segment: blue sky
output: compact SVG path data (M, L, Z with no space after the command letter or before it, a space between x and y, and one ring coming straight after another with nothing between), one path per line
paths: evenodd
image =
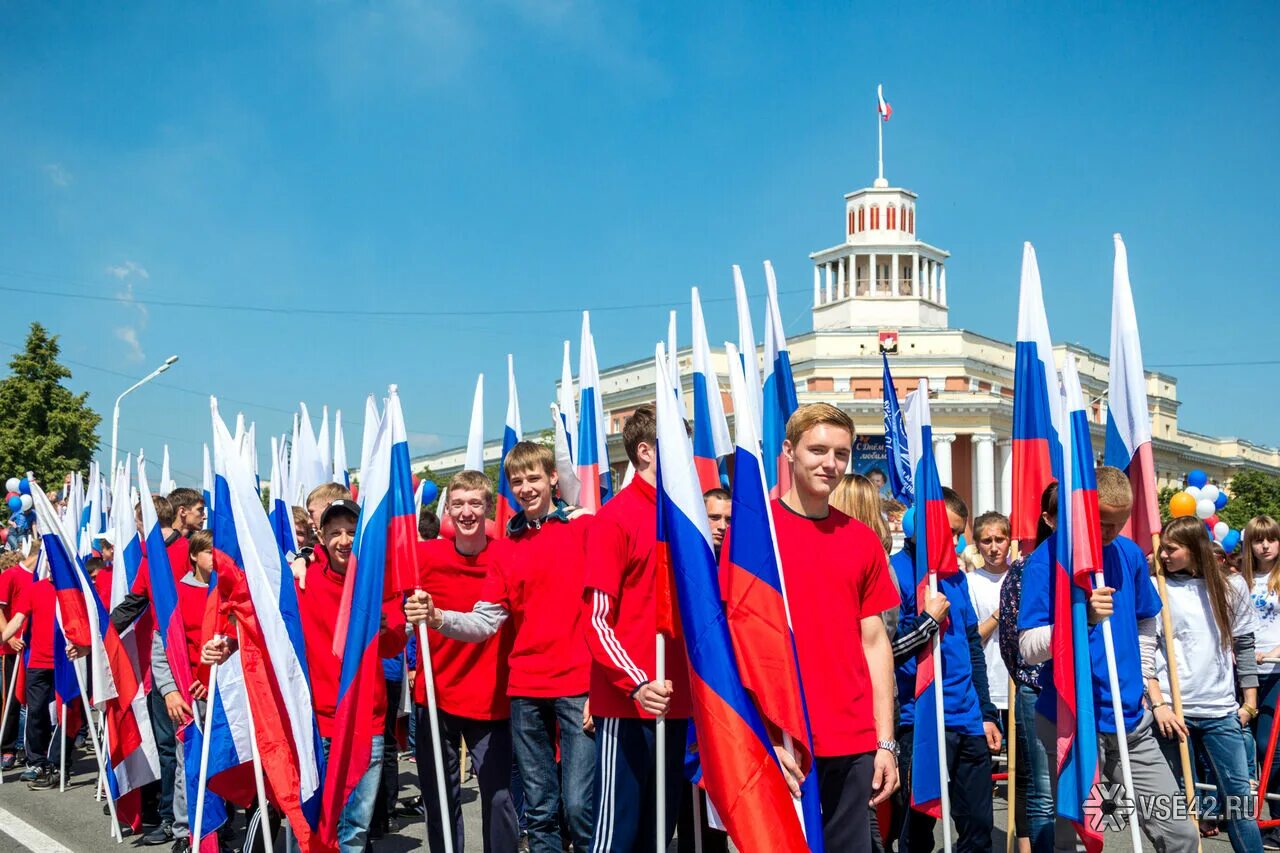
M672 4L539 2L330 3L0 6L0 285L7 321L0 358L36 318L60 335L78 388L108 417L114 394L173 352L182 358L172 372L125 403L120 445L157 452L168 441L176 470L197 477L211 391L258 423L260 435L283 431L298 399L359 413L364 396L398 382L416 450L462 443L475 373L487 372L487 435L501 434L505 352L515 352L526 428L544 426L563 339L578 340L578 308L590 307L602 366L644 357L664 331L667 304L687 314L688 286L700 285L707 300L731 295L730 264L743 265L752 294L762 294L761 259L776 264L789 333L808 330L809 252L841 240L842 195L875 177L874 86L881 81L895 110L886 135L886 176L920 193L919 234L950 252L951 324L1011 340L1022 240L1037 244L1053 336L1107 350L1112 232L1126 235L1148 366L1275 360L1276 268L1280 70L1270 41L1280 21L1275 4L1225 5L980 4L963 12L954 4ZM1272 364L1176 368L1184 427L1276 444L1280 410ZM711 341L735 336L731 301L706 304ZM264 306L278 314L141 305L146 300ZM304 315L297 308L405 311L413 316ZM511 312L533 305L564 312L529 316ZM101 301L53 297L50 291L107 297Z

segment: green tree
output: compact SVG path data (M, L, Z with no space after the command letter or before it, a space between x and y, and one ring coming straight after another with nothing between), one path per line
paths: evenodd
M97 431L101 418L87 403L87 393L75 394L62 383L72 375L70 370L58 362L60 351L57 336L51 336L40 323L32 323L24 349L11 359L9 376L0 381L0 479L33 472L48 486L59 487L66 473L85 470L99 446Z
M1170 499L1182 489L1171 486L1166 486L1158 490L1157 501L1161 519L1162 526L1168 523L1172 518L1169 508Z
M1265 514L1280 518L1280 478L1257 471L1241 471L1232 477L1228 486L1230 498L1227 504L1218 514L1220 519L1228 523L1232 529L1242 530L1249 520L1255 516Z

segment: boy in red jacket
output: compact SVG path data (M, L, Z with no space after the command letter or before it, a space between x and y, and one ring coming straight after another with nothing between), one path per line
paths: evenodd
M430 851L440 853L445 848L431 738L440 738L454 851L466 850L461 807L460 748L465 740L479 785L485 853L502 853L518 849L519 828L510 790L512 762L511 712L507 692L513 633L510 625L501 625L488 638L478 642L459 641L437 631L428 635L429 648L420 650L414 697L418 710L415 745ZM414 605L405 612L418 622L435 613L434 607L466 614L475 608L497 566L507 559L507 542L487 539L484 524L495 500L492 482L479 471L464 470L453 477L446 490L446 509L454 524L454 537L421 542L418 547L420 591L410 598ZM423 658L430 654L439 713L439 731L433 734L426 704Z
M508 522L508 545L504 559L492 565L477 601L469 612L436 609L428 592L409 598L405 614L411 622L423 621L448 639L483 643L500 631L509 618L514 630L508 687L514 755L524 784L530 853L559 853L562 848L561 806L566 819L567 835L577 849L588 850L594 821L595 748L586 704L591 662L581 624L580 596L585 572L585 537L592 516L553 497L557 483L554 452L544 445L524 440L513 447L504 461L507 478L522 510Z
M665 843L671 842L684 788L683 768L687 723L691 710L687 660L682 640L666 643L666 679L656 682L656 636L658 621L656 594L656 417L653 405L643 405L629 417L623 428L623 443L636 477L598 512L588 533L583 616L592 659L590 705L597 730L597 808L592 850L619 853L636 850L652 850L656 847L655 718L665 715L666 727Z

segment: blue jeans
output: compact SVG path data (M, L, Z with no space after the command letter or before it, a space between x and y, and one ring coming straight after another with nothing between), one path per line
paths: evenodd
M1016 781L1018 794L1016 808L1017 836L1029 838L1033 853L1054 853L1054 828L1056 812L1051 790L1049 761L1042 742L1036 733L1035 712L1038 693L1019 682L1015 696L1016 732Z
M368 832L379 789L385 737L378 735L372 739L368 768L349 796L339 819L338 830L339 853L364 853L368 840ZM322 737L322 748L326 760L330 751L331 739ZM299 853L300 849L295 836L291 835L290 853Z
M523 780L528 828L530 853L558 853L562 850L560 812L562 804L569 837L576 849L589 850L594 821L596 751L594 738L581 730L586 695L560 698L512 698L511 703L511 727L514 757ZM556 762L557 731L560 750L560 763Z
M1238 717L1233 713L1224 717L1212 718L1184 717L1189 733L1189 747L1205 757L1216 780L1218 796L1198 796L1202 818L1212 818L1225 811L1228 833L1234 850L1249 853L1260 853L1262 846L1261 834L1256 821L1252 819L1253 799L1250 789L1244 732ZM1172 769L1178 771L1181 763L1177 741L1160 737L1159 743Z

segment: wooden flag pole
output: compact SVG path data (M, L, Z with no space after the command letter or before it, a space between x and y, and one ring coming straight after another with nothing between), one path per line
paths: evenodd
M1017 684L1011 675L1008 684L1009 710L1007 740L1006 793L1007 809L1006 853L1015 853L1017 846L1017 836L1015 823L1016 813L1016 747L1017 727L1016 720Z
M1161 616L1171 694L1170 703L1177 719L1185 724L1183 713L1179 674L1174 653L1172 615L1169 606L1166 578L1164 568L1159 558L1161 543L1160 533L1155 533L1153 537L1153 558L1156 574L1158 593L1161 600ZM1197 827L1197 835L1199 839L1198 818L1194 781L1188 745L1185 739L1179 741L1179 753L1184 782L1185 795L1188 803L1188 817Z

